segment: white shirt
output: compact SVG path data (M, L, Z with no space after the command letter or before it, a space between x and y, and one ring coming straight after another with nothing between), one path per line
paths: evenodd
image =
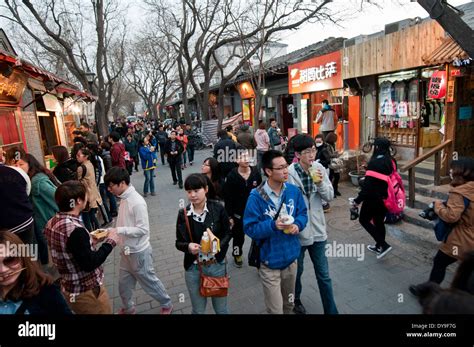
M118 197L122 200L120 204L116 225L117 231L122 237L124 242L123 247L125 252L136 253L143 251L150 246L150 232L147 205L143 197L137 192L133 186L129 186L127 190Z
M207 202L206 202L202 213L200 214L199 214L194 211L194 207L193 204L190 205L190 209L187 213L188 216L192 216L193 220L197 222L202 223L205 221L207 214L209 211L207 207Z

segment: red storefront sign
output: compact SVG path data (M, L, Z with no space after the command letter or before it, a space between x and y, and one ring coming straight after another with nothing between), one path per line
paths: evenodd
M437 71L433 73L433 74L430 81L428 91L428 98L435 99L440 99L445 97L446 93L446 71Z
M289 66L289 94L295 94L342 88L343 86L341 66L341 51L337 51L332 53L317 57L295 64Z
M457 77L461 76L461 70L459 69L454 69L450 70L450 75L453 77Z
M18 104L25 88L27 79L24 74L16 70L14 70L12 74L7 78L0 74L0 103L9 104Z

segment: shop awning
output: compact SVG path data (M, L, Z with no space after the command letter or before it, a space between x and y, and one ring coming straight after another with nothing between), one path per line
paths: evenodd
M97 97L84 91L82 91L74 89L62 87L57 87L56 90L59 93L74 95L82 98L83 99L89 100L94 101L92 100L97 100Z
M0 61L4 61L11 64L16 68L20 68L26 72L34 78L41 77L51 81L57 85L55 90L59 93L64 93L64 92L80 96L84 99L92 100L96 100L96 97L88 93L77 90L75 85L59 77L52 73L42 69L36 66L29 62L1 49L0 50ZM42 85L42 82L36 81L30 81L30 86L32 82L33 83L37 82L37 84ZM43 88L33 88L39 90L45 89L43 84ZM62 85L65 87L58 87ZM59 91L62 89L64 91Z
M440 64L451 63L458 58L460 60L469 59L469 55L451 38L447 37L449 38L444 39L442 44L437 48L429 55L422 58L425 64L430 65L436 65Z

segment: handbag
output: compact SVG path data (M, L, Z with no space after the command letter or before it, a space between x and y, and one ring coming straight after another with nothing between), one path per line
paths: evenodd
M228 295L229 281L229 277L227 271L227 263L225 263L225 275L218 277L213 276L205 275L202 270L202 266L198 258L198 264L200 275L200 295L204 297L225 297ZM185 208L183 211L185 218L186 226L191 242L193 242L189 221Z
M444 221L440 218L438 216L438 219L434 227L434 229L435 235L437 240L440 241L446 242L447 239L453 228L457 223L448 223ZM466 197L463 197L465 209L464 209L463 213L466 211L470 203L470 199L469 201Z
M339 171L344 168L344 163L342 159L338 158L332 158L329 164L329 168L335 171Z

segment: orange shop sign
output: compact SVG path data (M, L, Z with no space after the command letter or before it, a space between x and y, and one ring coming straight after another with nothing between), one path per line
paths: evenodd
M242 100L245 99L255 98L255 93L252 86L249 82L243 82L237 86L240 96Z
M289 66L289 94L295 94L343 88L341 65L341 51L337 51L332 53L317 57L295 64Z

